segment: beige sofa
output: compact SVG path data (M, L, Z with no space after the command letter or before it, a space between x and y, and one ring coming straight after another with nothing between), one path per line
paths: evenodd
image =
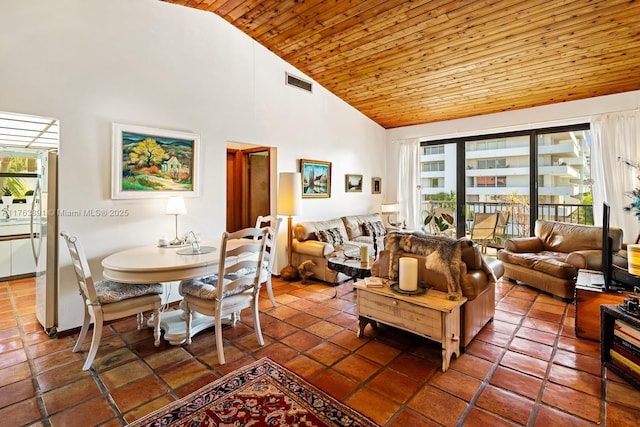
M383 240L386 231L380 214L368 214L347 216L323 221L309 221L296 223L293 227L292 262L296 268L306 261L310 261L313 263L306 263L305 269L312 274L312 278L332 283L336 283L347 279L349 277L328 268L328 259L333 256L339 251L345 249L359 255L359 248L364 245L369 246L369 253L373 256L375 251L381 251L384 245ZM372 224L376 224L377 229L372 231L377 235L375 245L371 230ZM337 234L337 242L332 242L331 236ZM321 241L328 236L328 241Z
M513 281L521 281L531 286L564 299L573 299L577 273L579 269L601 270L602 227L543 220L537 220L535 224L534 237L513 238L505 240L504 249L499 251L498 258L503 263L505 272L504 277ZM621 228L611 227L609 231L613 243L612 248L614 255L622 248L623 234ZM614 256L614 264L618 263L619 257Z

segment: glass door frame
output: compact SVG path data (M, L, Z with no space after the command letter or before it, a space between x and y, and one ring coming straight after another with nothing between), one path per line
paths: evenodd
M465 220L466 196L466 174L459 173L466 170L466 142L488 139L523 136L529 136L529 197L530 201L529 234L533 235L536 220L538 216L538 148L537 141L538 135L542 134L590 130L590 123L581 123L579 124L540 128L527 130L495 133L425 141L420 142L421 147L435 145L456 144L456 208L456 224L458 224L456 231L458 238L464 237L468 231Z

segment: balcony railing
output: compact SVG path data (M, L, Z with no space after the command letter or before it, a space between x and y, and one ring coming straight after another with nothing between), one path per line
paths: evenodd
M493 202L466 202L465 220L466 232L470 231L473 224L473 218L475 213L491 213L501 211L508 211L510 214L506 229L506 233L505 237L515 237L530 236L529 229L530 210L528 205L520 204ZM577 224L593 225L593 206L580 204L551 204L543 203L538 205L538 212L537 219L551 220ZM455 212L456 206L456 201L430 201L422 203L422 212L432 212L437 208L445 208L450 209Z

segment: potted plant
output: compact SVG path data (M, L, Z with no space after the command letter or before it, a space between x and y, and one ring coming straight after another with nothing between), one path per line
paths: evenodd
M2 188L2 201L3 205L7 206L13 203L13 196L10 189L6 186Z
M436 213L427 212L426 216L423 222L425 227L425 232L433 234L440 235L444 234L450 227L454 222L454 217L447 213L442 213L439 215L434 214Z

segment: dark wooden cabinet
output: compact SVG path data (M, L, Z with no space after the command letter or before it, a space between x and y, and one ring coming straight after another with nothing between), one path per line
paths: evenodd
M620 304L628 295L623 293L611 292L605 292L599 287L593 287L576 285L575 290L576 320L575 318L575 332L577 337L582 338L599 341L601 337L600 326L600 306L603 304Z
M640 347L637 347L638 341L625 333L621 334L616 334L615 329L621 325L615 322L620 322L625 329L640 340L640 318L634 317L621 310L617 305L603 305L600 307L601 337L601 361L603 366L612 371L624 379L636 388L640 390L640 370L638 370L640 362ZM614 339L621 340L618 344L622 350L619 350L625 362L614 361L611 351L614 346ZM629 365L635 365L635 367L629 367Z

